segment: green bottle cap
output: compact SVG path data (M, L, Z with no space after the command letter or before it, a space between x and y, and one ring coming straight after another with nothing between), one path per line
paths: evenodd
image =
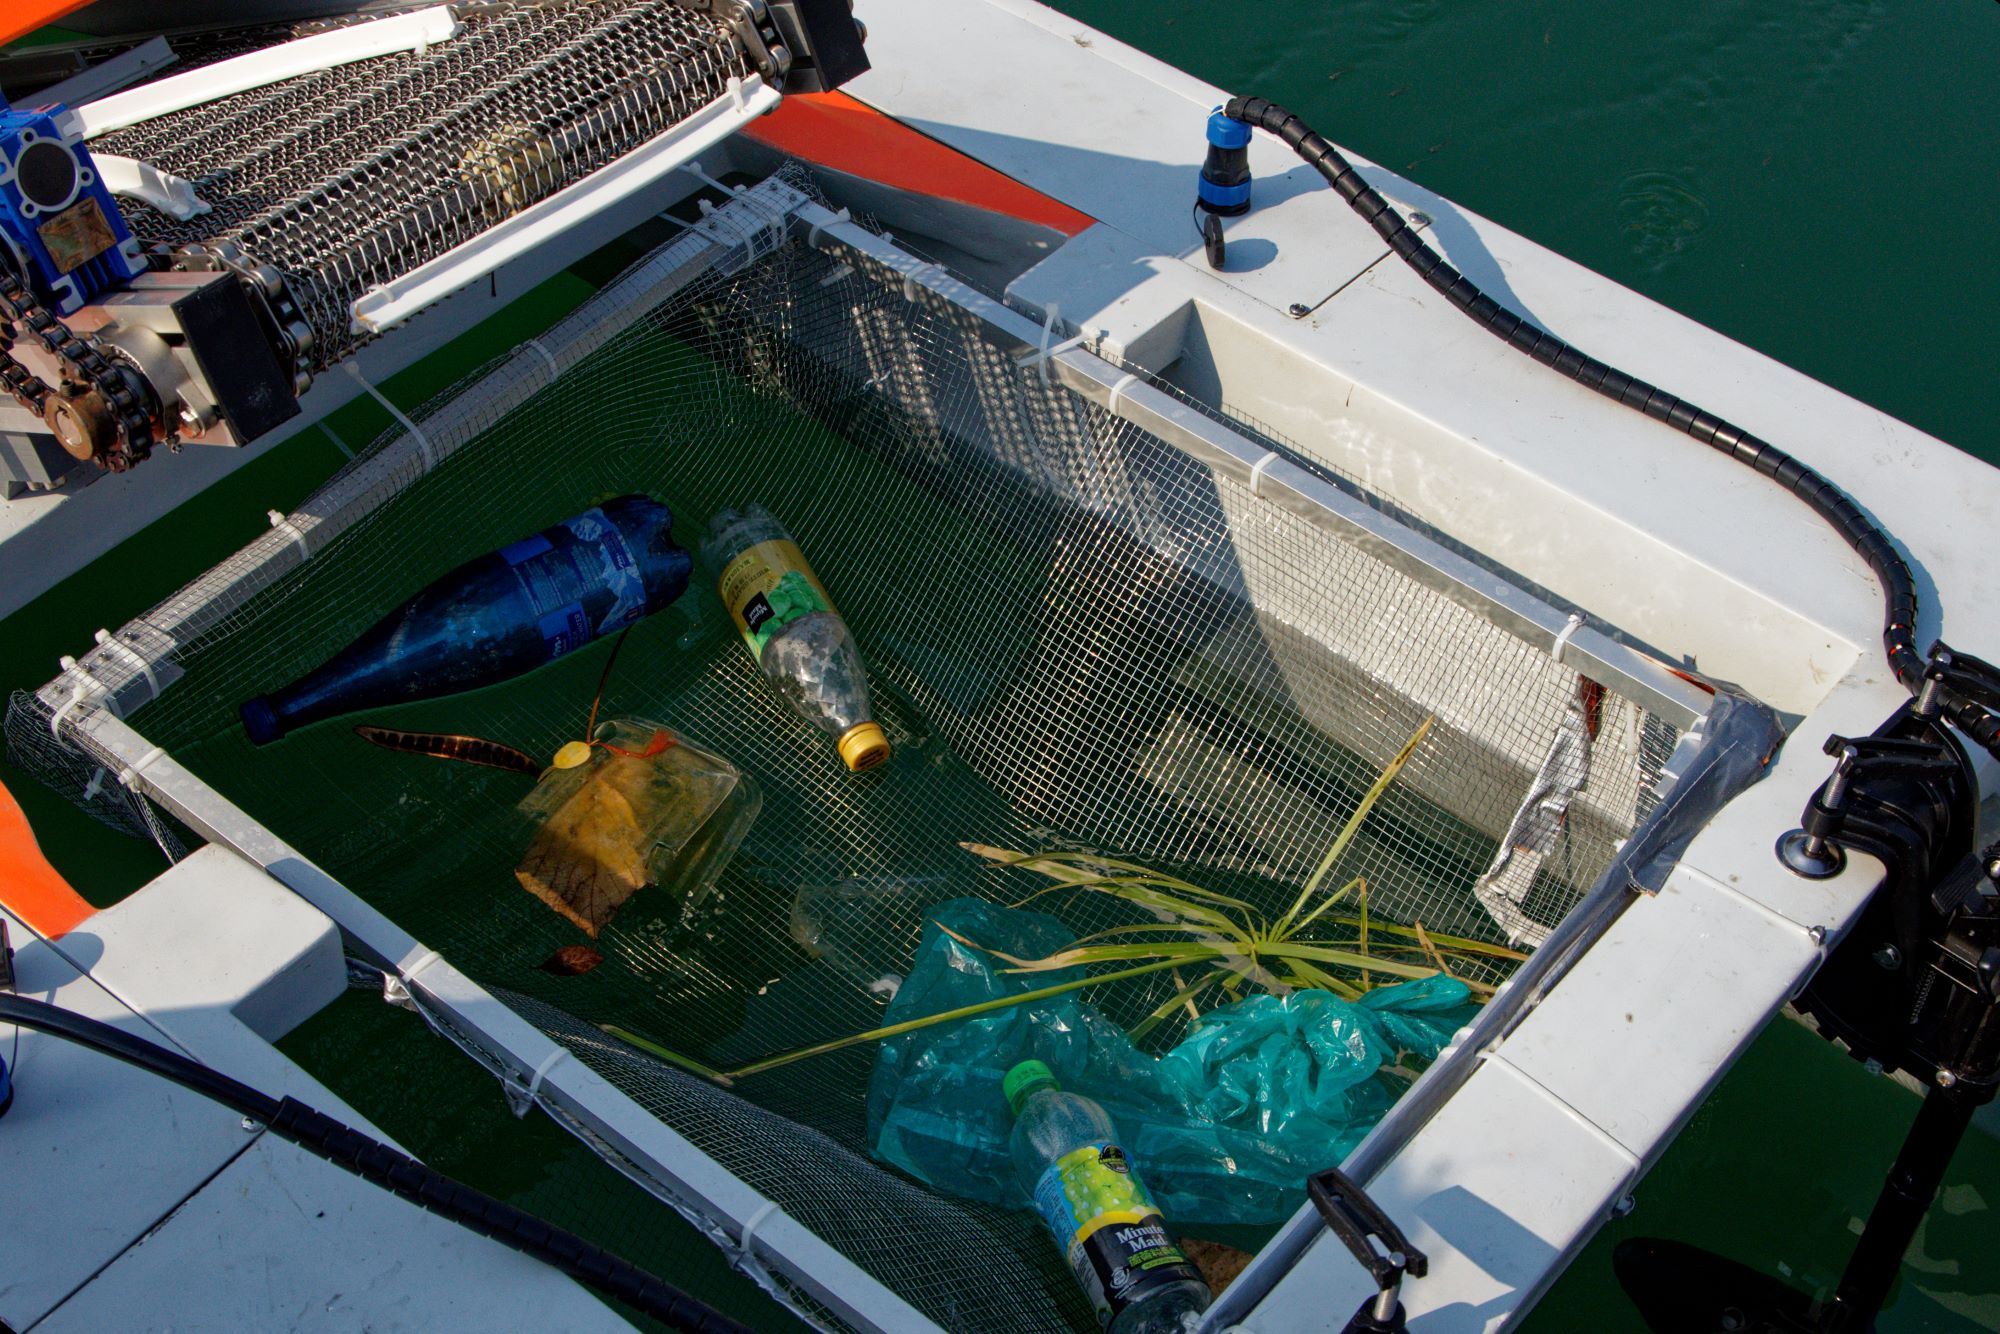
M1038 1060L1026 1060L1012 1067L1003 1078L1003 1091L1013 1112L1018 1115L1022 1105L1031 1093L1042 1088L1059 1088L1058 1083L1047 1065Z

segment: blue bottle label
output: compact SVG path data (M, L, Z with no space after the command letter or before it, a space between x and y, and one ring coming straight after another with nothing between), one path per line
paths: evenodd
M600 575L614 597L613 604L596 628L596 633L602 635L624 628L639 619L646 611L646 589L638 565L621 531L605 517L601 509L594 507L565 522L565 527L582 543L595 546L600 554Z
M587 617L580 602L566 606L539 617L539 627L549 650L549 658L553 660L587 643L594 637Z
M552 545L547 538L538 533L513 543L501 549L498 554L511 566L517 566L528 560L552 550Z

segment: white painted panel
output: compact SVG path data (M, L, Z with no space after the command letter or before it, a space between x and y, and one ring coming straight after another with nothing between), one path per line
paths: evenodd
M332 921L249 861L218 845L206 845L113 907L96 914L63 939L61 947L73 960L94 953L93 975L206 1061L219 1060L202 1042L215 1023L242 1024L264 1042L275 1042L346 990L346 974L338 932ZM242 1035L224 1034L224 1045L246 1045Z
M1429 1275L1402 1288L1412 1334L1468 1334L1497 1329L1515 1313L1526 1309L1615 1201L1629 1191L1637 1166L1632 1157L1510 1068L1488 1062L1370 1186L1370 1193L1429 1260ZM1374 1287L1367 1274L1341 1244L1323 1230L1300 1261L1238 1326L1246 1334L1338 1334Z
M0 1226L0 1323L26 1330L253 1142L237 1115L153 1075L62 1040L24 1029L13 1064L15 1103L0 1123L0 1195L7 1216ZM53 1003L157 1042L164 1040L47 946L12 923L19 994ZM0 1024L0 1039L11 1052L14 1029Z
M1817 966L1820 950L1805 930L1694 871L1677 870L1658 896L1634 904L1500 1048L1500 1056L1644 1160L1652 1159L1775 1011Z
M201 1192L41 1324L35 1334L96 1334L101 1331L372 1331L376 1334L452 1330L623 1331L631 1326L559 1272L415 1207L284 1141L265 1134Z

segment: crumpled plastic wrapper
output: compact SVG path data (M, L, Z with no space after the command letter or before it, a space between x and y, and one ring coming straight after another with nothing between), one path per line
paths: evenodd
M1163 1214L1174 1223L1268 1224L1289 1218L1304 1201L1307 1176L1340 1163L1410 1082L1381 1068L1405 1053L1428 1062L1477 1011L1463 983L1441 976L1375 989L1354 1003L1320 990L1255 996L1204 1013L1197 1029L1160 1058L1139 1051L1122 1029L1074 993L901 1035L881 1043L868 1095L869 1135L875 1155L941 1190L977 1200L1025 1208L1009 1152L1012 1118L1000 1086L1006 1070L1026 1058L1046 1062L1063 1087L1104 1104ZM938 906L884 1024L893 1024L1075 979L1083 970L1009 974L994 956L953 939L939 927L1018 957L1043 957L1072 943L1075 933L1047 915L961 898Z

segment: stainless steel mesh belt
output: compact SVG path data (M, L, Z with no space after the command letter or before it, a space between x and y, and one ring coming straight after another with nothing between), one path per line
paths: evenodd
M362 292L412 269L596 170L723 95L731 78L749 75L743 56L721 25L667 0L560 0L465 8L461 36L424 51L380 57L256 89L117 131L93 142L96 150L138 158L188 178L214 211L182 223L139 204L127 204L128 222L141 241L176 247L230 243L251 260L282 271L315 337L314 370L336 363L368 336L351 328L350 305Z

